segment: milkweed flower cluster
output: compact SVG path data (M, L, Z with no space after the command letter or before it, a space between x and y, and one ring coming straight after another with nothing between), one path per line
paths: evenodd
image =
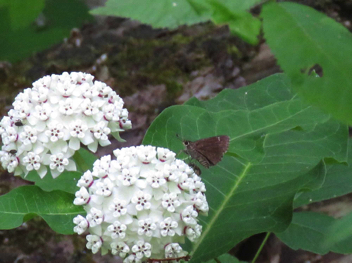
M80 148L80 143L86 145L91 151L96 152L99 143L102 147L110 144L108 137L110 133L119 138L119 132L131 128L131 123L128 119L128 111L123 108L123 100L108 86L104 83L99 81L93 81L93 76L87 73L75 72L70 73L65 72L61 75L46 76L33 83L33 87L26 89L17 96L13 104L13 108L8 113L0 122L0 131L3 145L0 154L0 160L4 168L16 175L27 175L29 171L36 170L42 179L47 172L47 166L50 166L51 173L54 178L65 170L75 170L76 166L72 158L74 152Z
M209 208L205 195L205 186L200 177L184 162L175 158L175 153L165 148L158 148L151 146L139 146L114 150L116 160L112 160L110 155L103 157L95 162L92 171L86 171L76 185L81 188L75 193L74 205L82 205L87 213L86 218L80 215L74 218L74 231L79 234L90 232L87 236L87 246L94 254L101 250L103 254L111 250L112 254L120 256L125 262L142 262L148 259L175 258L186 256L187 252L183 251L179 244L184 242L186 237L193 242L200 236L202 229L197 220L198 214L207 214Z

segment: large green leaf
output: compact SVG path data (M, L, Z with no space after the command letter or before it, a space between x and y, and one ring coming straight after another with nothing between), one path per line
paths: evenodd
M240 36L244 40L251 44L257 44L259 40L258 36L260 32L261 25L261 21L257 18L253 17L249 12L236 8L229 8L224 4L217 0L207 0L211 4L212 10L213 8L212 21L216 24L228 24L230 30L232 34Z
M350 124L352 123L352 82L349 80L352 73L352 60L347 58L352 58L352 35L348 30L341 25L325 15L316 11L309 7L294 3L288 2L282 3L269 3L264 5L262 12L264 35L281 68L287 73L291 80L293 85L302 96L311 103L318 106L338 118ZM313 66L322 67L322 77L316 77L309 73Z
M189 25L210 20L211 10L204 4L204 0L165 0L161 1L157 0L131 0L127 1L123 0L108 0L104 7L100 7L91 11L91 14L98 15L110 15L130 18L141 21L143 23L149 24L154 27L159 28L175 28L181 25L187 24Z
M0 60L8 60L12 62L22 59L26 56L28 56L35 52L42 50L61 41L66 37L68 37L71 30L76 27L80 27L84 21L89 21L93 17L89 15L87 6L81 0L46 0L44 9L42 10L44 26L40 27L35 25L33 15L26 17L26 21L22 21L21 17L23 13L38 12L37 8L33 9L29 8L25 5L17 5L10 10L5 5L0 7ZM13 24L12 20L15 15L20 19L19 24L15 26L15 29L11 29L9 25ZM30 24L28 21L29 18L33 19Z
M323 184L320 188L315 190L302 193L295 199L294 203L294 207L299 207L303 205L325 200L341 196L352 192L352 169L351 165L352 161L352 154L349 154L348 164L344 163L335 163L327 164L327 172L325 180ZM352 152L352 144L349 140L349 153Z
M8 26L13 30L17 30L25 27L29 25L35 20L43 9L45 4L45 0L14 0L8 1L4 0L0 0L0 8L7 8L9 15L10 20Z
M226 253L227 254L224 254L220 256L215 260L216 259L213 259L209 261L206 262L208 263L219 263L217 262L226 263L246 263L243 261L239 261L238 259L231 255Z
M165 0L161 1L157 0L132 0L128 1L120 0L109 0L104 7L100 7L91 11L92 14L99 15L109 15L125 17L134 19L150 25L157 28L175 28L181 25L189 25L213 19L215 23L224 23L229 24L232 32L242 37L251 43L257 43L256 38L259 32L260 24L258 20L245 11L261 0L249 0L245 1L237 0L232 1L222 0Z
M235 91L224 91L227 96L220 94L218 98L203 103L192 100L197 106L184 105L171 107L162 112L151 125L142 143L167 147L178 153L184 147L176 137L176 133L187 139L193 140L226 133L231 139L229 152L218 165L209 169L202 168L202 179L207 187L207 197L210 208L209 216L201 218L203 233L198 243L194 245L192 262L199 262L213 258L227 251L238 242L251 235L267 231L281 232L290 224L292 213L292 203L295 195L303 189L313 189L322 184L325 174L325 166L321 159L331 157L339 161L346 161L348 132L347 127L299 101L298 97L288 92L287 87L282 90L283 94L269 95L274 87L285 81L278 81L279 76L275 76L272 83L264 81L257 85ZM225 100L242 101L244 105L228 103L228 110L224 110ZM270 97L270 103L266 103L259 96ZM296 119L303 109L304 114ZM237 106L241 109L234 110Z
M0 229L12 229L17 227L34 216L34 215L38 215L42 217L54 231L63 234L73 234L73 229L74 225L72 220L77 215L85 213L82 207L73 205L74 195L59 191L46 192L35 186L21 186L0 197Z
M276 234L284 243L293 249L301 249L322 255L327 253L330 251L343 254L352 253L352 232L350 232L348 237L339 242L335 243L327 244L327 239L331 239L332 237L336 237L336 233L331 232L331 227L339 221L327 215L311 212L302 212L298 213L294 213L292 221L289 227L284 232ZM348 222L351 224L352 221Z
M69 171L65 171L58 176L58 177L54 179L51 174L50 169L42 180L36 171L31 171L24 179L28 181L34 182L36 186L40 187L41 189L45 191L49 191L58 190L73 194L80 189L76 186L76 185L79 179L81 178L82 174L81 172Z
M352 249L350 247L352 243L352 213L349 214L340 219L336 220L331 225L328 230L328 235L324 243L325 247L338 246L342 244L348 244L350 245L346 248L349 248L348 252L344 252L350 254L352 253Z

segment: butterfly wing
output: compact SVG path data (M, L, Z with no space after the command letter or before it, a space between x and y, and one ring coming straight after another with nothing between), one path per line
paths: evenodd
M207 159L209 163L206 167L212 166L218 164L216 163L220 162L224 154L228 149L229 145L229 136L223 135L221 136L216 136L208 138L203 139L193 142L193 148L197 150L197 152Z

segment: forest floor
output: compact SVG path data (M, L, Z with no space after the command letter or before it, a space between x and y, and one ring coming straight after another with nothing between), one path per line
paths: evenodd
M193 96L203 100L211 98L223 89L227 88L236 89L250 84L275 73L281 71L263 38L257 46L248 45L237 37L231 36L226 26L219 27L206 23L171 31L165 30L154 30L149 27L130 20L115 18L100 18L97 22L85 25L81 28L73 31L68 39L45 51L38 53L27 59L12 65L6 62L0 62L0 113L3 117L10 108L13 100L21 89L31 87L32 82L46 75L53 74L60 74L65 71L80 71L92 73L95 78L106 83L117 91L124 100L133 124L133 129L123 133L122 137L128 141L123 144L115 141L109 146L98 152L99 156L111 153L116 148L140 144L147 128L156 116L166 107L176 104L181 104ZM34 218L16 229L0 231L0 263L58 262L77 263L101 263L120 262L117 257L94 255L85 248L85 238L77 235L69 236L58 235L50 229L42 219ZM296 251L289 248L272 235L256 263L352 263L352 256L331 253L322 256L300 250ZM352 26L352 0L302 0L296 1L314 8L325 13L351 30ZM351 206L352 200L350 195L323 202L317 203L303 208L304 210L319 211L335 216L342 216L347 206ZM230 251L240 259L249 261L254 255L265 235L259 234L242 242ZM1 170L0 194L4 194L15 187L29 183ZM252 13L260 12L257 7Z

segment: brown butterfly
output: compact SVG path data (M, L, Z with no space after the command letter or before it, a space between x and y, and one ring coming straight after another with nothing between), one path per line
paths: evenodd
M216 136L202 139L195 141L188 141L186 140L182 142L186 148L185 152L191 156L191 158L196 160L205 167L208 168L215 165L220 162L224 154L228 150L229 144L229 136L225 135L220 136Z

